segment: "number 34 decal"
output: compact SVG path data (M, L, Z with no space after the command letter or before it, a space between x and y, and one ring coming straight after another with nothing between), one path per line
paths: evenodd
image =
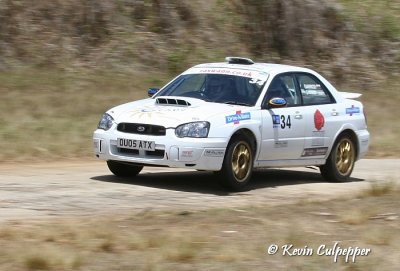
M272 115L273 122L273 126L274 128L278 128L280 127L282 129L289 128L290 130L291 126L291 120L290 115L284 116L286 115Z

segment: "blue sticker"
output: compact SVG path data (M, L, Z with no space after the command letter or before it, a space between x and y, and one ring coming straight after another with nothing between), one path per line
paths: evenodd
M358 107L354 107L354 105L351 106L353 107L347 108L346 109L346 114L349 114L351 116L354 114L360 113L360 108Z
M241 113L239 110L235 115L226 116L226 124L234 122L233 123L237 124L241 121L245 120L249 120L251 119L251 115L250 112L245 113Z
M279 127L280 123L280 115L272 115L273 124L273 128L275 128Z

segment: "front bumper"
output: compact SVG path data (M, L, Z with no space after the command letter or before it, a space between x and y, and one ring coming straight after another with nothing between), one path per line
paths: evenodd
M155 136L135 134L124 133L114 130L106 131L99 129L94 132L93 138L94 150L95 154L99 159L106 160L113 160L146 165L162 166L217 171L221 169L227 144L228 144L227 138L179 138L175 136L173 129L168 129L165 136ZM151 151L122 149L117 147L117 138L151 141L155 141L155 151Z

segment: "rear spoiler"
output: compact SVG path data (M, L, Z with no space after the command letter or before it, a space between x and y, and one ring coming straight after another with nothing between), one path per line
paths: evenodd
M343 98L348 99L356 99L362 96L363 95L359 93L347 92L339 92L339 93Z

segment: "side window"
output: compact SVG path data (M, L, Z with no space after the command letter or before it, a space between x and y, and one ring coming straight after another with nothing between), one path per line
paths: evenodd
M301 105L301 98L299 93L296 89L296 82L294 76L290 74L283 74L281 75L277 75L273 80L268 88L266 95L265 102L267 103L270 99L275 97L284 98L287 102L287 107Z
M288 106L299 105L301 105L301 98L298 92L297 90L296 92L296 84L295 79L293 75L282 75L281 78L287 89L289 94L286 99L287 99L288 103Z
M303 104L307 106L307 105L328 104L335 102L331 96L328 92L326 88L318 79L311 75L305 74L298 74L297 77L300 86L301 94L303 98Z

